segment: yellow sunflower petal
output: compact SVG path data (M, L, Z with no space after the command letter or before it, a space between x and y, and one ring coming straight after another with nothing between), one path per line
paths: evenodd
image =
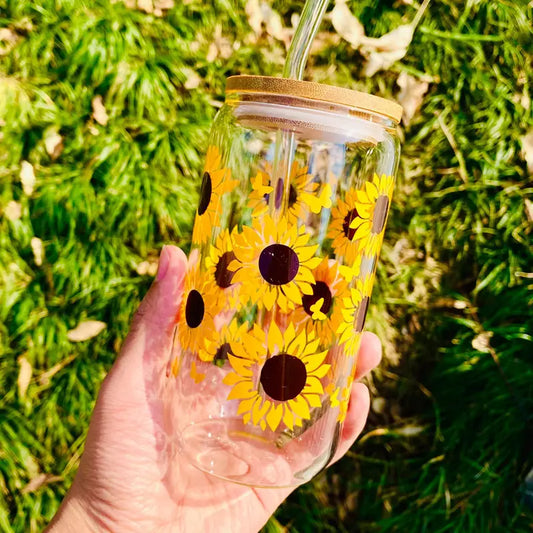
M317 368L313 373L313 375L317 377L322 378L326 375L329 370L331 366L332 365L327 364L323 364L323 365Z
M321 394L324 392L322 384L319 378L312 376L307 376L306 384L302 392L304 394Z
M255 396L249 399L243 400L239 403L239 406L237 412L238 415L251 411L253 405L259 396Z
M266 416L266 420L269 426L272 431L276 431L281 421L283 414L283 405L277 405L273 404L270 410Z
M324 351L311 355L306 356L302 358L302 362L305 364L306 368L308 374L315 372L317 368L321 365L327 356L328 350L324 350Z
M223 383L227 385L232 386L239 382L240 382L244 379L240 375L233 373L229 373L225 375L223 379Z
M255 402L252 409L252 420L253 424L257 424L267 413L272 403L268 400L263 401L265 402L259 401Z
M294 427L294 418L292 413L289 409L284 406L283 420L284 424L290 429L292 430Z
M232 390L230 392L227 398L228 400L237 399L247 399L253 397L258 393L252 388L251 380L246 380L248 381L244 381L236 383Z
M228 358L230 363L232 367L240 376L247 377L252 377L253 373L250 367L253 362L248 359L245 359L228 354Z
M288 401L289 407L292 411L294 413L303 419L309 419L310 417L309 405L302 395L298 395L297 397Z
M305 397L311 407L318 408L320 408L322 405L321 399L319 395L317 394L306 394Z

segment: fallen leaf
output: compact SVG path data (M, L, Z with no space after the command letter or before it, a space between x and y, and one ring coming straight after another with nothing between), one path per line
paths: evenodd
M234 47L231 41L226 37L222 33L222 29L221 25L217 25L213 34L211 37L211 41L209 46L208 53L206 58L209 63L220 57L223 59L228 59L233 53Z
M35 263L37 266L41 266L43 262L43 244L41 239L37 237L32 237L30 242L34 258Z
M154 261L143 261L137 265L136 270L137 273L142 276L143 275L155 276L157 272L158 266L158 260Z
M0 57L8 54L12 49L15 45L19 39L19 36L12 30L8 28L0 28Z
M93 114L92 115L96 122L103 126L107 125L109 117L108 116L106 110L104 106L102 96L98 95L93 98L92 103Z
M21 164L20 178L22 185L24 193L29 197L33 192L36 181L36 179L33 166L29 162L24 160Z
M245 9L248 21L254 32L257 40L262 35L264 26L267 33L277 39L286 43L292 34L292 30L283 27L281 16L266 2L262 0L248 0Z
M102 332L106 327L106 323L99 321L93 320L81 321L74 329L67 331L67 338L72 342L81 342L92 338L96 336Z
M397 83L400 88L397 98L403 109L402 121L407 125L411 122L412 119L420 108L422 104L424 96L428 90L429 86L428 82L419 80L416 78L402 71L397 79Z
M62 361L56 364L47 370L43 372L39 375L38 380L41 385L46 386L49 384L52 377L63 368L75 359L75 355L71 355L66 358Z
M27 485L21 489L21 494L26 494L34 492L43 486L47 484L63 480L62 476L60 476L44 473L39 473L29 481Z
M18 202L12 200L9 201L4 210L4 214L7 219L12 221L20 219L22 214L22 205Z
M19 364L19 372L17 380L18 392L20 399L24 398L32 377L32 366L27 359L23 356L19 356L17 360Z
M476 350L485 353L490 353L491 349L490 344L490 339L493 335L493 332L489 331L490 332L483 332L477 335L472 341L472 347Z
M533 128L528 133L521 138L522 148L522 156L526 162L529 175L533 175Z
M53 161L58 158L61 153L63 149L63 138L58 132L57 128L53 127L46 130L44 137L45 149Z
M361 50L367 59L364 69L364 74L369 77L372 76L380 70L386 70L396 62L404 57L411 42L416 28L429 3L429 0L424 0L417 12L411 23L400 26L378 38L365 37L362 41L363 46Z
M190 68L183 68L182 71L187 78L183 86L188 90L195 89L201 84L202 78L198 75L196 71Z
M364 27L355 16L351 12L344 0L337 0L330 16L332 24L335 29L340 36L356 48L361 44L362 40L365 36L365 31Z

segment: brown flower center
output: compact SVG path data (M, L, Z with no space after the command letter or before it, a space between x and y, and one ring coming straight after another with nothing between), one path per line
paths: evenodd
M200 199L198 209L198 214L202 216L205 212L209 204L211 199L212 189L212 183L211 178L209 172L204 172L201 186L200 191Z
M187 299L185 310L185 317L187 325L191 328L197 328L201 323L204 317L205 309L204 301L201 295L198 291L193 289L190 292Z
M298 272L299 266L299 260L297 255L293 249L285 245L279 244L273 244L265 248L261 253L259 259L259 269L262 276L268 283L275 285L283 285L288 283L294 279Z
M228 270L228 265L235 259L235 255L233 251L227 251L221 255L216 267L215 272L215 280L218 286L222 288L228 288L232 284L232 280L235 273L234 271Z
M260 382L264 390L269 397L278 401L286 401L295 398L304 388L307 378L307 373L305 365L298 357L283 353L272 357L266 361L261 371Z
M371 233L380 234L384 227L389 206L389 199L387 195L382 195L378 197L374 210Z
M314 315L311 308L318 300L322 298L323 302L320 309L321 313L327 314L331 308L332 302L332 294L327 284L321 280L312 285L313 294L309 295L302 295L302 304L306 312L310 316Z
M344 233L348 240L352 240L356 232L356 229L350 228L350 224L351 224L353 220L359 216L357 209L358 208L354 208L349 211L347 215L345 216L343 225L342 225Z

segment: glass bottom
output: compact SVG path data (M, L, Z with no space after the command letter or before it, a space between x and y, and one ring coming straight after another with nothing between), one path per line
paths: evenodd
M218 418L193 423L183 428L179 436L180 451L195 467L214 476L237 483L257 487L293 487L307 482L326 466L334 452L331 445L317 457L311 454L304 439L295 439L288 444L280 445L274 433L272 439L250 433L250 426L244 425L241 418Z

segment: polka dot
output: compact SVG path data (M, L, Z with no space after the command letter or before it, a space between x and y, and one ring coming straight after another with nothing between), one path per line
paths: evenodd
M195 328L199 326L203 320L205 309L204 301L201 295L198 291L193 289L190 292L187 299L185 310L185 316L187 325L191 328Z
M286 354L279 354L268 359L261 370L260 382L267 395L271 398L278 401L286 401L295 398L304 388L307 378L307 373L305 365L299 358Z
M207 209L209 205L211 199L212 189L212 183L210 175L208 172L204 172L200 192L200 200L198 208L198 215L203 215Z
M356 233L356 229L350 227L351 222L360 215L358 213L356 207L348 212L344 219L344 222L342 226L345 236L351 241Z
M222 254L217 264L215 271L215 280L217 284L220 288L227 288L231 286L233 277L235 272L228 270L228 265L235 259L235 255L233 251L228 251Z
M320 309L321 313L327 314L331 308L332 302L332 295L330 290L327 284L323 281L319 281L312 285L313 294L309 295L302 295L302 304L306 312L310 316L314 315L311 308L319 299L323 298L323 303Z
M286 245L278 244L274 244L265 248L261 253L259 259L259 269L262 276L268 283L275 285L283 285L288 283L294 279L298 272L299 266L299 260L296 252Z

